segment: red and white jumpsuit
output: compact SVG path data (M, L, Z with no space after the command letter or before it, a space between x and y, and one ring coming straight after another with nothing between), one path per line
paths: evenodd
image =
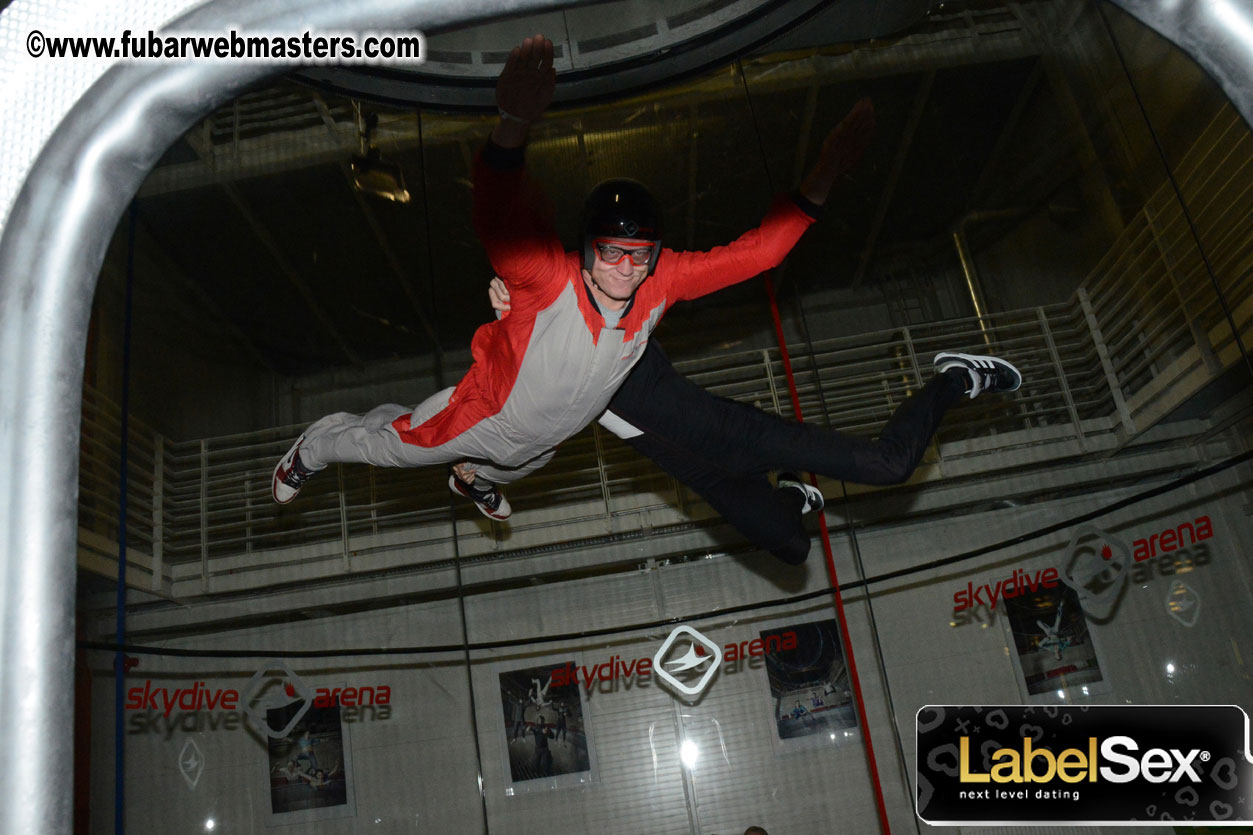
M473 461L479 475L494 483L511 483L550 461L555 447L597 418L642 354L650 334L668 308L676 302L699 297L753 277L779 264L814 219L787 196L775 200L761 224L728 244L706 252L661 251L654 273L642 283L615 327L608 327L585 285L579 254L564 251L552 228L546 199L523 170L521 149L505 150L489 142L476 161L474 173L474 224L494 269L510 288L511 315L478 328L472 342L473 364L460 382L411 408L389 403L362 416L337 412L309 426L300 454L303 465L315 470L336 462L362 462L378 466L411 467Z

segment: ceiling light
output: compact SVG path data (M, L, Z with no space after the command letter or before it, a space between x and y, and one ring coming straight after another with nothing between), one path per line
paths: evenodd
M353 102L359 132L360 152L352 157L350 164L353 186L358 191L397 203L409 203L410 193L406 186L402 169L398 164L382 161L379 149L372 144L371 138L378 123L377 112L363 117L359 103Z
M353 185L358 191L398 203L409 203L411 196L405 184L403 172L398 164L381 161L378 148L370 148L366 155L354 155L350 163Z

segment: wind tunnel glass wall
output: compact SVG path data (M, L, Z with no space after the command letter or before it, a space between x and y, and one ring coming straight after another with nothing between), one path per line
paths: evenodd
M494 523L448 492L446 471L331 466L283 508L269 498L273 465L307 424L326 414L420 400L458 381L470 362L473 330L489 319L489 265L470 225L472 161L493 123L487 116L381 110L372 142L402 173L412 199L393 203L354 190L349 160L360 144L350 100L288 84L256 91L206 119L168 152L137 198L132 269L124 220L102 274L89 342L80 476L80 625L86 641L114 640L125 284L133 282L128 452L126 641L144 646L228 652L217 658L81 650L78 795L92 832L112 830L117 765L123 766L124 831L743 833L877 831L881 797L890 830L915 833L915 713L926 704L1243 704L1249 680L1248 462L1172 490L1176 478L1248 451L1253 240L1253 135L1218 90L1181 52L1112 7L1070 1L942 8L894 39L766 53L643 96L552 113L532 130L527 169L545 187L564 246L575 249L582 198L599 179L628 175L649 185L663 207L668 247L705 250L733 239L802 178L830 128L864 95L874 102L878 128L865 157L839 180L821 217L772 277L793 378L777 343L767 294L758 280L670 309L654 336L684 375L712 393L791 418L793 384L804 421L874 438L900 403L929 380L937 351L1001 355L1022 370L1023 387L950 407L918 469L903 484L876 488L821 476L833 574L814 514L808 562L791 568L751 545L697 494L595 424L564 444L550 465L508 489L513 519ZM681 698L656 667L695 687L709 674L701 696ZM1154 489L1159 493L1081 522L1081 515ZM659 653L679 621L695 629ZM1049 526L1049 533L964 556ZM842 583L842 615L824 589Z
M863 667L879 664L912 792L930 793L915 782L916 740L916 711L929 704L1248 704L1249 586L1249 463L1223 467L1249 450L1250 306L1253 288L1253 134L1212 81L1171 44L1109 5L1061 2L934 17L928 35L803 61L813 81L803 96L776 91L784 63L746 63L746 92L762 125L815 124L808 146L783 131L762 130L763 155L775 179L793 182L830 122L862 94L874 98L880 128L864 160L847 176L825 216L776 275L805 418L857 434L874 435L905 397L932 376L932 356L945 350L1002 356L1022 370L1022 389L1009 395L985 395L950 409L918 471L902 486L884 490L822 479L841 582L869 577L869 643L855 648ZM1176 478L1211 464L1222 471L1182 487ZM1189 810L1165 803L1147 814L1180 817ZM861 606L867 592L857 589L844 602ZM1122 509L1095 512L1136 496Z

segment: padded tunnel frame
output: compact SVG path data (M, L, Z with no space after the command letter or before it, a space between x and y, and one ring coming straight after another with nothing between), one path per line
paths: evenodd
M95 286L109 240L124 209L164 150L197 120L276 69L254 64L223 64L115 65L106 69L72 107L35 158L12 205L0 237L0 437L0 701L9 720L0 727L0 748L8 757L7 779L0 795L0 832L60 833L72 830L72 724L65 719L73 715L78 456L85 344ZM542 11L562 5L554 0L366 0L348 5L337 0L217 0L200 5L188 0L185 14L168 28L215 29L230 24L274 31L297 24L330 30L357 27L395 28L407 23L431 28L493 15ZM1177 44L1215 78L1249 125L1253 125L1253 39L1253 13L1229 0L1165 3L1154 0L1109 0Z

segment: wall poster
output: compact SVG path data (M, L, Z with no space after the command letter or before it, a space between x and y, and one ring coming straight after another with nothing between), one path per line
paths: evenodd
M1102 670L1095 641L1090 631L1078 594L1070 586L1060 583L1001 600L1012 658L1018 674L1020 689L1026 701L1034 703L1057 703L1063 701L1085 700L1091 696L1110 692L1109 684Z
M350 751L340 713L340 705L322 707L311 706L286 736L267 738L271 816L267 825L279 825L293 822L355 815L355 802L352 781ZM281 707L272 707L265 712L271 728L283 728L296 714L304 702L294 701Z
M836 620L827 620L786 624L759 632L768 682L771 722L775 730L772 738L776 751L786 751L823 745L840 744L859 739L859 724L843 647Z
M588 714L582 686L576 678L564 684L553 684L553 670L574 665L570 658L545 664L499 672L500 724L504 731L501 736L507 795L588 783L594 779L595 759L586 718Z

